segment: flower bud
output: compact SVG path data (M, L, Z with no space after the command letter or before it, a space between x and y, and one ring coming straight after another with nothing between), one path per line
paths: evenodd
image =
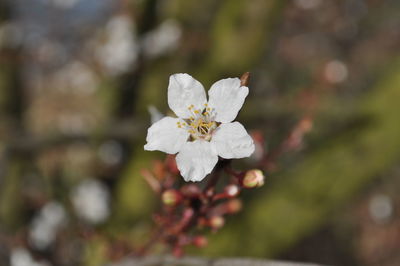
M241 83L239 84L242 86L248 86L250 77L250 72L247 72L243 74L240 79Z
M225 222L225 219L221 216L215 216L211 217L209 221L209 225L214 229L219 229L224 226Z
M172 189L169 189L163 192L161 197L164 204L168 206L176 206L182 199L182 197L180 193L176 190Z
M244 187L248 188L252 188L261 187L263 184L264 186L264 175L262 171L258 169L255 169L247 171L243 179L242 184Z
M229 201L226 204L227 213L229 213L231 214L239 212L242 208L242 202L238 199L233 199Z
M180 190L181 192L185 197L192 198L198 197L201 193L201 190L197 185L191 184L187 185L184 185Z
M192 243L195 246L200 248L204 247L208 245L208 241L206 237L202 236L197 236L193 238Z
M239 187L233 184L226 186L224 190L226 194L230 197L236 197L239 193Z

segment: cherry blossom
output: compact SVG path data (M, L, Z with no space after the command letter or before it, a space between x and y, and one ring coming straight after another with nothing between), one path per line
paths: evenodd
M209 98L208 102L203 85L190 75L182 73L170 76L168 90L168 105L178 118L165 117L155 123L149 128L144 149L149 151L158 150L170 154L177 154L176 159L177 166L185 181L201 181L209 174L218 162L218 156L227 159L235 159L249 157L254 151L255 147L253 141L242 124L238 122L233 122L242 106L249 92L248 86L241 86L240 78L229 78L220 80L214 83L208 92Z

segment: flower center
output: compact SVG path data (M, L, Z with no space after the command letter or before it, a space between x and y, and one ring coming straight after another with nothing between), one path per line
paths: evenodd
M215 114L214 113L214 109L210 108L207 104L205 104L203 110L199 109L194 109L194 105L189 105L188 109L192 114L189 119L185 119L185 122L181 123L182 122L177 122L178 128L183 128L187 130L190 134L190 140L205 139L203 140L210 141L211 139L213 131L218 127L218 123L214 121Z

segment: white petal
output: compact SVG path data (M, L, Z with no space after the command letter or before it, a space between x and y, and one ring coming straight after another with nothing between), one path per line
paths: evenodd
M204 109L204 105L206 102L206 96L204 88L200 82L196 80L188 74L175 74L170 76L168 90L168 104L170 108L174 111L176 115L182 118L188 118L193 115L188 109L189 106L193 105L195 109Z
M221 124L216 130L211 140L211 144L214 145L219 156L226 159L241 158L248 157L254 152L255 148L254 142L245 129L241 123L237 122L232 122L234 123Z
M209 95L209 107L215 108L216 115L215 120L219 122L226 123L233 121L236 117L243 104L245 99L249 92L248 88L244 86L240 86L240 79L236 78L229 78L227 79L223 79L213 84L208 93Z
M218 161L218 157L212 145L207 141L201 140L197 140L193 142L188 142L183 146L181 150L176 157L177 166L179 170L185 181L201 181L206 175L210 173Z
M178 128L177 122L183 122L180 118L165 117L160 120L156 122L148 129L148 133L146 139L147 143L144 147L145 150L151 150L149 151L158 150L170 154L174 154L178 152L186 142L188 140L189 134L186 129Z

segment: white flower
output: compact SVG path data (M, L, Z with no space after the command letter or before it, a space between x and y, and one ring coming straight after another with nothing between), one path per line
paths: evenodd
M244 102L249 91L247 87L241 85L240 79L236 78L223 79L213 84L208 93L209 99L207 104L206 94L203 85L188 74L175 74L170 77L168 89L168 105L179 118L165 117L148 128L147 143L144 147L145 150L157 150L172 154L178 153L176 157L177 166L185 181L201 181L206 175L210 173L218 161L218 156L228 159L249 157L254 151L255 147L252 139L248 134L243 125L238 122L233 122Z
M38 249L43 250L49 247L53 243L56 238L57 232L65 223L67 218L66 212L64 208L60 203L56 202L49 202L43 207L38 215L33 219L29 232L29 239L33 246Z
M76 212L79 217L92 224L99 224L105 221L109 217L110 213L109 205L110 201L110 194L104 184L94 179L88 179L83 181L72 191L71 196L73 205Z

